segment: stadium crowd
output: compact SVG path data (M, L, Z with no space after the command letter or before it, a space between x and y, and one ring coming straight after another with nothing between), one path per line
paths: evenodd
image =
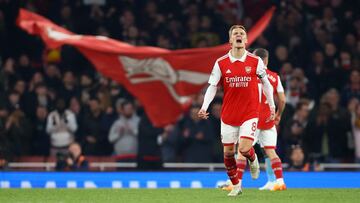
M321 162L341 163L346 162L360 162L360 2L353 0L314 0L276 1L264 0L252 1L230 0L182 0L169 2L164 0L143 1L139 0L64 0L48 1L44 0L20 1L0 0L0 150L2 163L24 155L58 156L67 152L69 145L75 141L81 144L83 155L115 155L119 161L137 161L141 165L165 162L222 162L222 149L220 137L221 90L211 106L211 114L209 120L200 120L197 116L204 94L195 95L192 107L177 123L161 128L155 128L144 113L140 104L121 86L96 72L92 65L74 48L66 46L60 49L46 49L40 39L27 34L16 27L15 20L20 6L45 16L75 33L106 36L135 45L147 45L173 49L196 47L208 47L225 43L229 40L226 30L233 24L243 24L249 29L272 4L277 7L273 20L265 31L250 48L267 48L270 52L269 69L279 72L285 89L287 104L279 126L278 152L282 159L290 165L290 170L311 170L306 163Z

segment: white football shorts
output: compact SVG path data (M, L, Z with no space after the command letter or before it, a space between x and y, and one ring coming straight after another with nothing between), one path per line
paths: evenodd
M277 140L277 131L275 126L274 126L271 128L266 130L262 130L258 129L256 130L255 137L256 137L253 144L257 144L255 143L258 142L262 148L266 148L269 149L273 148L274 149L276 148Z
M254 118L246 121L240 126L234 126L226 124L222 121L221 122L221 139L223 144L225 145L236 144L240 138L238 137L253 140L255 139L255 132L257 128L257 126L258 118Z

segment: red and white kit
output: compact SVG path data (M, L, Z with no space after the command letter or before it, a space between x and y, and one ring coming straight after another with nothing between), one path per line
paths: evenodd
M225 144L232 144L238 142L239 136L241 137L253 140L255 135L259 113L259 104L261 93L258 87L258 78L266 77L266 70L262 60L258 57L246 51L245 54L239 59L235 58L229 53L218 59L214 66L208 83L215 86L218 85L222 85L224 89L224 95L221 116L221 128L222 142Z
M270 117L270 109L267 101L265 95L264 97L264 93L261 98L260 108L259 113L260 111L258 125L256 133L256 137L261 147L266 148L276 148L277 138L277 133L275 125L275 121L273 120L268 121L267 119ZM278 74L267 69L266 70L266 74L267 72L268 79L274 90L274 95L285 92L284 91L284 89L281 83L280 76L279 78Z

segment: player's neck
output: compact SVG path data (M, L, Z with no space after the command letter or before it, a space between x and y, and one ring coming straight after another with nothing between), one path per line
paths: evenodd
M245 53L245 48L232 48L231 51L231 55L235 58L241 58Z

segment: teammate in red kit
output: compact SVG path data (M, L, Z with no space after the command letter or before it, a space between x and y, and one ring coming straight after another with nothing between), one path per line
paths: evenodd
M257 179L259 175L259 165L257 157L252 146L259 116L259 104L261 93L258 87L258 77L261 80L266 97L270 107L270 115L269 119L273 121L275 114L275 107L273 97L273 89L268 79L263 61L258 57L248 52L245 48L247 41L247 34L245 28L240 25L233 25L229 31L229 42L231 45L231 50L225 55L221 57L216 61L209 79L209 86L205 94L203 104L198 114L199 118L207 119L209 114L206 112L217 91L217 85L222 85L224 90L224 95L221 116L221 137L224 148L224 162L229 178L234 186L228 196L235 196L242 193L241 184L241 179L238 178L235 156L235 144L239 141L238 150L239 154L247 158L249 162L251 175L253 179Z
M275 125L278 125L280 121L282 113L285 107L286 99L283 86L282 86L280 78L277 73L273 72L266 68L266 72L271 85L272 85L274 90L274 94L277 98L277 104L278 108L275 116L275 120L267 120L270 114L270 110L266 99L262 99L260 105L260 113L259 120L256 133L256 136L260 145L264 150L266 156L265 157L266 170L268 177L268 182L259 190L285 190L286 186L283 179L282 167L282 163L275 150L277 141L277 131ZM261 58L267 67L268 62L269 52L265 49L260 48L253 51L253 53ZM275 174L276 182L272 176Z

